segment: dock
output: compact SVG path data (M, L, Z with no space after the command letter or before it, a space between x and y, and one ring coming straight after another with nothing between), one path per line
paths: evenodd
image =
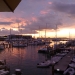
M54 69L55 71L59 71L63 72L67 69L68 65L71 61L71 60L73 57L73 50L71 50L68 54L61 59L56 65L55 63Z

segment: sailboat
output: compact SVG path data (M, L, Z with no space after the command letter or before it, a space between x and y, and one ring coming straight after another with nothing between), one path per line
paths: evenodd
M50 47L48 42L47 41L46 35L47 23L46 24L45 35L45 46L44 47L39 49L38 52L41 53L49 53L47 52L53 49Z
M55 51L57 48L57 23L56 25L56 29L55 36L55 40L54 47L53 47Z
M27 47L27 43L25 43L26 41L22 36L22 34L19 38L19 32L18 34L18 38L15 38L15 40L13 40L13 45L11 46L16 47ZM19 22L18 24L18 32L19 30Z

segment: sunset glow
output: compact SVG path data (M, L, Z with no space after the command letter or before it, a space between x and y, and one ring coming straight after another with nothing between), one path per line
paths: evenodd
M27 2L24 0L22 0L18 7L15 9L14 13L10 12L4 12L6 13L2 12L0 14L0 35L9 35L10 31L11 28L11 33L16 34L18 33L18 25L19 27L19 34L26 35L32 35L32 37L56 37L56 33L57 35L57 37L67 37L74 38L75 36L75 28L74 30L75 26L75 18L74 20L75 13L74 9L75 3L75 1L71 2L70 0L68 0L66 4L64 0L63 1L63 3L61 0L55 1L57 0L52 1L54 0L39 0L41 1L35 0L37 1L31 0L32 1L28 0L27 1ZM56 31L56 24L57 26L57 34ZM46 29L46 34L45 32ZM47 27L46 25L47 23Z

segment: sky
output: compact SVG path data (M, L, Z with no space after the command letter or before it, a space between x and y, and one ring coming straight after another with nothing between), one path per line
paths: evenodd
M74 38L75 36L75 0L22 0L15 10L14 9L14 13L12 12L0 12L0 35L18 34L27 35L25 34L29 35L32 35L34 37L56 37L57 34L57 37L67 37Z

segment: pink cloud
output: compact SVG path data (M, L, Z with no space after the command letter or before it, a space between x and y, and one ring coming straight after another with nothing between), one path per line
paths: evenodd
M52 4L52 2L48 2L48 4Z
M41 14L45 15L50 11L48 10L44 10L40 12Z
M36 17L32 17L32 21L37 21L37 18Z

